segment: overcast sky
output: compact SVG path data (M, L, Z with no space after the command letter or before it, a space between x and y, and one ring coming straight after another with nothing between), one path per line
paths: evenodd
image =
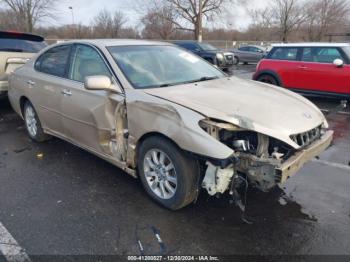
M136 5L134 0L61 0L56 7L57 11L57 15L58 19L54 21L50 21L51 25L56 25L72 24L72 18L71 11L68 6L73 6L73 10L75 23L81 23L86 25L90 24L91 20L98 12L104 8L111 11L118 10L124 12L127 16L129 21L128 24L134 26L139 24L140 10L137 10ZM226 25L227 28L233 27L237 29L244 29L250 21L245 8L237 6L237 9L231 11L233 15L228 18L229 22L226 17L218 21L217 26L222 26ZM255 8L264 5L267 1L251 0L249 8ZM230 26L226 24L233 24Z

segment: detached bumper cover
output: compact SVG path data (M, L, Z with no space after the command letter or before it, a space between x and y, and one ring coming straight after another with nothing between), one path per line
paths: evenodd
M312 144L306 148L299 151L280 166L280 167L276 168L276 174L278 178L278 182L283 183L287 181L287 180L301 169L304 164L317 156L330 146L331 142L332 142L333 138L334 131L327 131L321 138L321 139L316 141Z

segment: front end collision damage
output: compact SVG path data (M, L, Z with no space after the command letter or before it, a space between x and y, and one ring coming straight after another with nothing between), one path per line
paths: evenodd
M216 139L221 142L232 148L234 152L231 158L232 164L228 166L214 166L210 161L206 162L208 167L206 171L202 186L207 189L209 195L221 194L231 189L229 194L233 194L233 189L239 187L240 180L234 178L240 178L244 179L252 185L265 192L269 191L279 183L283 183L292 176L307 162L318 155L331 145L333 135L333 131L327 131L323 129L318 133L312 130L305 134L312 133L319 134L311 139L311 135L304 139L310 142L303 147L297 148L293 147L294 143L290 145L267 136L229 124L215 121L208 119L200 122L201 127ZM237 180L238 184L234 184Z
M331 144L333 132L329 131L319 137L305 148L300 148L292 141L288 144L263 134L253 131L254 124L245 119L240 119L241 127L221 121L207 118L201 114L175 103L164 103L158 98L149 95L137 90L126 90L127 94L125 104L120 102L115 111L116 127L112 136L111 145L113 154L127 170L135 170L137 165L137 149L143 138L153 134L165 136L176 144L183 150L199 160L202 164L202 175L199 184L212 196L229 192L234 198L239 206L243 206L237 190L243 183L252 185L265 192L270 190L279 183L283 183L300 169L303 164L317 155Z

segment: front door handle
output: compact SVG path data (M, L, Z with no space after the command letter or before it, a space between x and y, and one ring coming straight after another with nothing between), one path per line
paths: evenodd
M307 70L309 68L305 66L299 66L299 69L303 70Z
M71 96L72 94L72 92L70 90L64 89L61 93L66 96Z
M28 80L27 83L28 85L33 86L35 85L35 82L31 80Z

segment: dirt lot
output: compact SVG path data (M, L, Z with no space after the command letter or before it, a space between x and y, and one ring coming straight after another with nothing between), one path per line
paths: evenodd
M242 221L240 211L230 203L228 198L209 198L205 191L201 194L197 203L177 212L171 212L160 207L149 199L138 181L130 177L117 168L98 158L57 138L43 144L37 144L30 141L25 133L23 122L11 109L10 105L5 101L0 102L0 222L33 260L34 255L72 255L179 254L183 255L266 254L350 254L350 114L334 114L327 116L331 126L336 132L334 145L316 159L309 163L294 177L283 186L266 195L252 190L248 194L247 215L254 223L250 225ZM333 108L338 102L325 100L313 100L323 108ZM235 70L235 74L248 78L252 67ZM157 241L157 234L161 237L162 242ZM140 251L140 242L145 252Z

